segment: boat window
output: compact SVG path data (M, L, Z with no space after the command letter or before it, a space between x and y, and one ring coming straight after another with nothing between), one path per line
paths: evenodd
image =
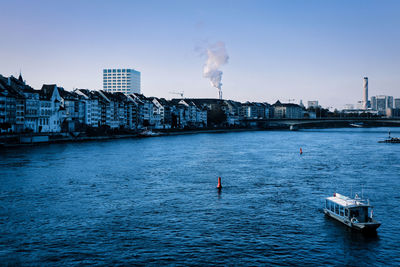
M338 214L339 214L339 205L337 204L335 204L335 213Z
M333 213L334 211L334 204L333 203L329 203L332 205L330 205L330 209Z
M345 209L345 217L348 217L348 209Z
M341 207L340 208L340 216L344 216L344 212L343 209L345 208Z

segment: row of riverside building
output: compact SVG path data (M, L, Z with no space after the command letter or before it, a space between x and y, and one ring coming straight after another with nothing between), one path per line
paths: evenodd
M16 133L29 132L37 133L82 131L83 129L104 127L112 129L117 129L139 130L147 128L154 129L183 128L201 128L219 126L241 126L244 121L250 119L283 118L304 118L304 111L301 106L294 104L283 104L278 101L274 104L249 102L243 103L230 100L186 98L167 100L163 98L149 97L135 93L126 95L122 93L112 93L101 90L75 89L74 91L68 91L54 84L50 85L43 85L39 91L26 84L21 75L17 78L12 76L6 77L0 75L0 132L12 132ZM223 121L218 121L217 117L222 117Z

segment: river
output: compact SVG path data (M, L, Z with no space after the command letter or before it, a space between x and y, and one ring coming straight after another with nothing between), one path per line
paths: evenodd
M45 145L15 148L0 151L0 263L12 265L49 265L82 264L127 265L131 264L224 265L340 265L362 266L400 265L400 144L388 144L376 142L385 138L389 129L393 136L400 137L400 128L356 128L352 129L333 129L292 131L263 131L189 135ZM374 217L383 223L375 235L362 235L323 215L322 209L325 197L330 196L335 192L347 195L358 192L369 198L374 206ZM216 190L218 176L222 177L222 192ZM304 154L298 154L301 147Z

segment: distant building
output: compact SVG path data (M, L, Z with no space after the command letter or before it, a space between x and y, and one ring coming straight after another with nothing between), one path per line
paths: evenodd
M273 103L274 114L273 118L280 118L299 119L303 117L303 115L302 109L299 105L291 103L282 103L278 100L274 105Z
M400 98L395 98L394 101L394 108L396 109L400 109Z
M346 110L353 110L354 109L354 105L352 104L345 104L343 109Z
M81 101L85 103L85 124L90 126L93 127L97 127L101 125L101 109L99 100L99 96L87 89L76 89L74 92L80 96L81 96Z
M61 132L61 128L63 123L67 116L66 109L62 105L64 100L60 93L63 89L54 84L48 85L43 85L39 93L40 105L38 132Z
M133 69L103 69L103 90L106 92L113 93L120 92L126 94L126 95L135 93L140 94L141 90L140 72Z
M362 110L360 109L364 110L364 102L362 101L357 101L356 105L356 109L359 109Z
M400 108L388 108L386 111L386 117L391 118L400 118Z
M372 96L371 99L371 109L373 110L377 110L377 103L376 96Z
M393 108L393 96L387 96L387 108Z
M386 115L387 108L388 109L393 108L393 96L377 95L379 96L371 97L371 105L372 109L378 111L378 114L382 115Z
M253 104L255 103L245 102L247 103L243 103L241 107L241 111L240 116L244 118L250 119L251 118L255 119L258 118L258 110L257 105Z
M310 108L318 108L319 107L318 102L319 101L308 101L307 103L307 107Z
M304 109L305 107L301 99L299 105L300 106Z

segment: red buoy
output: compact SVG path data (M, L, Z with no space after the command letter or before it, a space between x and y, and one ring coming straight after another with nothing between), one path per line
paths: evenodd
M302 148L300 148L300 155L302 155L303 151L302 153Z
M222 177L218 177L218 182L217 189L221 190L222 189L221 178Z

